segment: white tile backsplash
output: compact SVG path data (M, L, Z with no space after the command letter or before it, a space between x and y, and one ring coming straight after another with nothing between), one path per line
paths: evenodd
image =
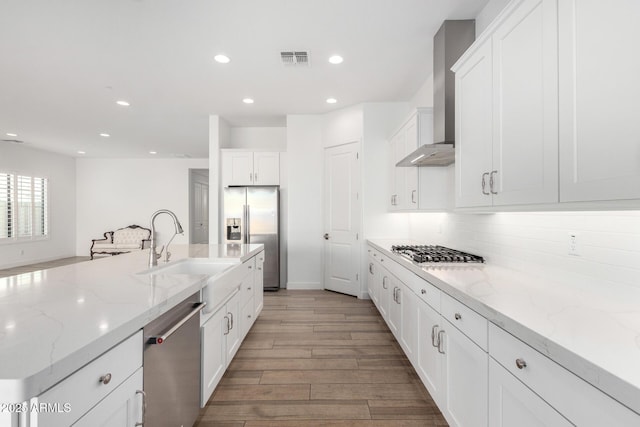
M554 279L568 278L586 283L619 284L640 287L640 211L600 211L596 212L553 212L474 214L450 213L422 213L408 214L409 236L416 241L432 244L439 244L482 255L488 262ZM569 233L577 234L579 256L569 255Z

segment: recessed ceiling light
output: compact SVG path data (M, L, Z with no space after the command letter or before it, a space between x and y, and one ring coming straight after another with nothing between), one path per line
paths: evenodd
M244 98L243 101L244 103L249 104L253 104L254 102L254 100L250 98Z
M230 62L230 58L228 56L221 54L217 54L219 55L214 56L214 60L219 63L225 64Z
M344 58L338 55L334 55L329 58L329 62L332 64L339 64L343 62Z
M87 153L84 151L77 151L77 154L83 155Z
M155 151L149 151L149 155L150 154L154 155L158 153Z
M337 103L337 99L333 98L329 98L325 101L330 104L334 104Z
M17 137L18 135L14 133L6 133L7 136L13 137Z
M118 105L123 106L130 106L130 103L126 101L122 100L120 100L116 102Z
M106 133L100 133L100 136L106 138L110 137L110 134Z

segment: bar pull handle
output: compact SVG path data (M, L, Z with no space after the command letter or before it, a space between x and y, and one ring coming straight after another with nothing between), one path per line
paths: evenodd
M149 338L147 342L149 344L162 344L174 333L183 325L202 310L206 306L206 302L201 302L196 304L195 303L193 310L177 323L167 331L162 334L158 336L154 336Z
M486 191L485 192L486 182L486 177L490 174L487 172L482 174L482 193L485 195L490 195L490 192Z

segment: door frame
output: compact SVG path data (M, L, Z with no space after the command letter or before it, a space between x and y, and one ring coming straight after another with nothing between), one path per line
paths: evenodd
M206 183L209 187L209 213L211 210L211 189L209 179L209 168L190 168L189 171L188 187L189 201L189 244L192 244L194 240L196 227L195 226L195 189L196 175L198 175L206 178ZM211 226L209 222L209 231ZM208 240L209 236L207 236Z
M359 237L356 242L356 259L352 261L357 277L358 288L356 297L359 299L368 299L368 294L364 286L365 281L363 278L364 267L361 265L362 253L364 246L363 231L363 185L362 178L364 169L362 165L363 158L362 151L362 138L339 144L328 145L324 147L323 156L323 175L322 196L323 218L323 230L328 231L328 226L327 210L328 202L327 197L326 156L327 150L354 144L355 150L358 154L358 184L357 191L360 202L358 208L357 214L359 225L357 233ZM328 264L326 258L327 251L326 247L327 243L326 239L323 243L322 258L322 289L326 289L326 280L328 276Z

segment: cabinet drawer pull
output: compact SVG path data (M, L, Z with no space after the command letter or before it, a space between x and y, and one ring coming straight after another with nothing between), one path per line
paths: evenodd
M416 190L412 190L411 197L412 203L416 204L414 203L416 203L415 198Z
M455 312L454 317L456 320L461 320L462 317L460 313L456 313Z
M490 195L491 193L487 191L485 191L486 183L486 177L490 174L487 172L482 174L482 193L485 195Z
M498 194L498 192L494 190L494 184L496 184L496 183L494 179L494 175L499 171L495 170L490 173L490 190L492 194Z
M142 396L142 420L141 422L137 422L135 423L135 427L144 426L146 417L146 409L147 405L146 398L146 393L142 390L138 390L137 389L136 394L141 394Z
M249 290L250 290L253 288L251 287L246 288Z
M369 273L372 274L373 274L373 263L370 263L369 266Z
M106 373L108 374L104 375L99 378L99 382L105 385L109 384L112 378L112 374L110 373Z
M431 342L433 347L438 347L439 345L435 340L438 335L437 333L437 329L440 327L437 324L432 327L431 336Z
M423 295L427 293L425 289L421 289L421 294L423 294Z
M518 358L515 362L518 369L523 369L528 366L527 365L526 361L524 359Z

